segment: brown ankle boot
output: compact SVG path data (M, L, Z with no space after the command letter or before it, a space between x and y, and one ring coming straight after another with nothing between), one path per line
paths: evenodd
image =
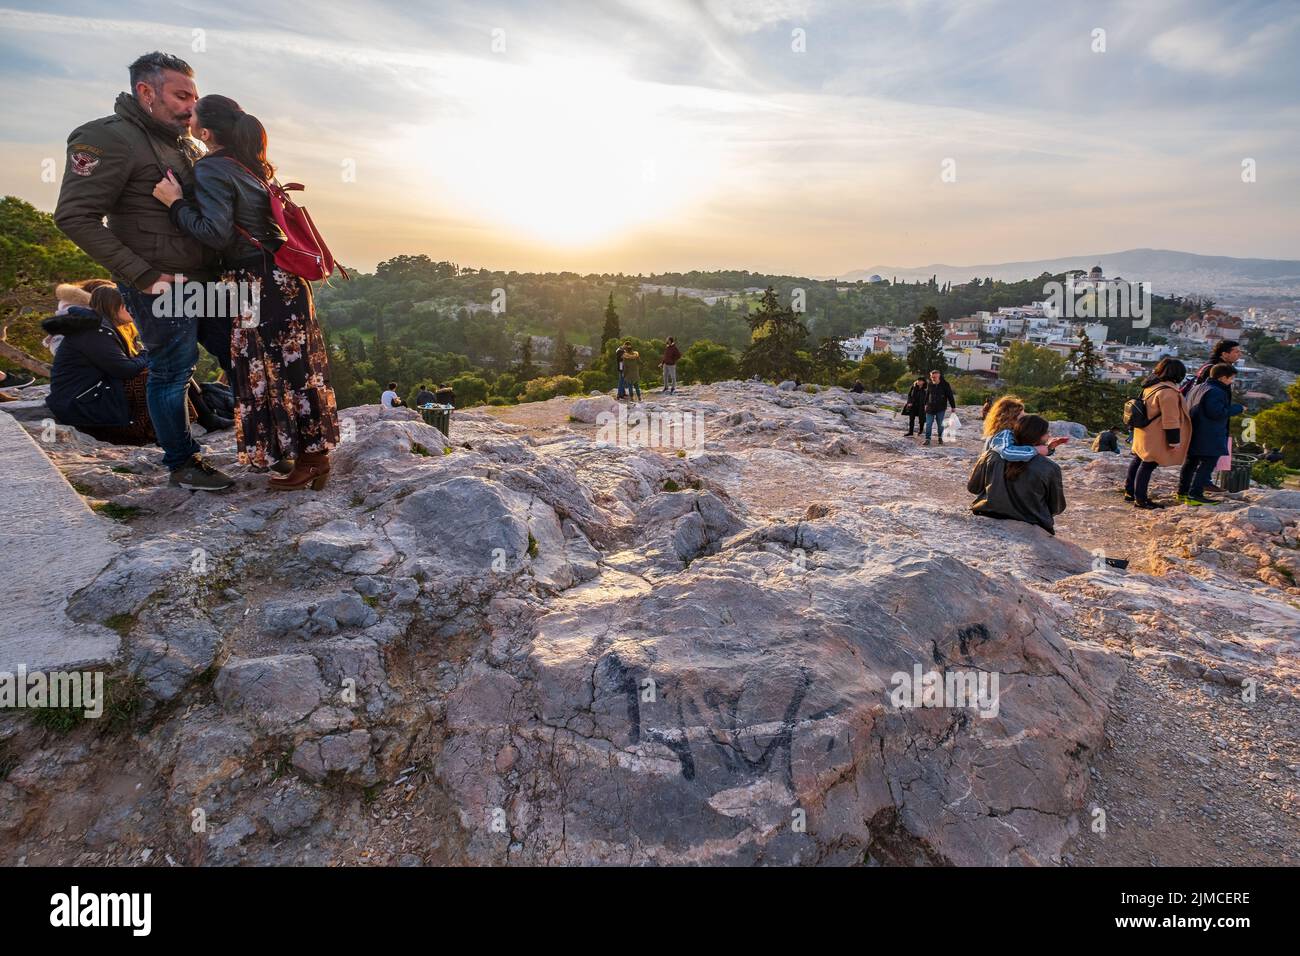
M272 478L269 482L270 487L279 490L294 490L306 487L309 483L314 491L320 491L325 487L330 469L328 452L320 453L303 453L299 454L290 473L283 478Z

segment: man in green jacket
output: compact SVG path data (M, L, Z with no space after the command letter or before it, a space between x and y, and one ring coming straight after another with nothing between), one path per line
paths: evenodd
M88 255L111 273L139 330L149 356L148 407L173 485L200 490L220 490L234 481L204 461L189 430L186 400L187 385L198 359L199 340L230 375L230 317L175 315L173 283L215 279L215 257L198 241L183 234L171 223L167 207L152 196L155 185L170 171L191 191L194 184L193 163L203 152L187 131L197 93L191 67L178 57L156 52L141 56L129 67L131 92L119 94L112 115L85 123L69 135L67 164L54 217L59 228Z

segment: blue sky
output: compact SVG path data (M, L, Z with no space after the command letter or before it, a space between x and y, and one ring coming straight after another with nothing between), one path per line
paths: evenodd
M415 253L500 268L647 271L680 268L744 268L824 276L866 266L1034 259L1148 245L1210 254L1295 258L1300 252L1300 2L1057 3L932 0L837 4L812 0L639 0L632 2L335 3L228 2L219 4L9 3L0 7L0 189L52 210L58 185L41 180L42 161L63 162L65 137L78 122L108 113L133 57L156 47L185 57L195 68L200 91L230 94L265 121L283 175L308 183L307 202L342 260L367 267L392 254ZM1255 160L1256 182L1241 182L1244 159Z

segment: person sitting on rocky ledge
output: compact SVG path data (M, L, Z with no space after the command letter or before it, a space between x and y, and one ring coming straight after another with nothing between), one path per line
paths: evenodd
M971 507L972 513L993 518L1021 521L1037 525L1054 536L1054 517L1065 510L1066 504L1060 467L1042 454L1034 453L1028 460L1007 462L994 450L986 450L977 461L968 479L968 491L977 496ZM1036 415L1025 415L1016 422L1013 431L1015 445L1034 448L1044 444L1049 430L1048 420Z
M1016 424L1025 414L1024 402L1016 396L1008 395L1000 397L990 408L988 414L984 416L983 433L986 439L985 450L994 452L1007 461L1026 461L1037 455L1051 456L1057 447L1069 440L1065 437L1055 438L1035 447L1016 445L1013 430Z
M1118 434L1122 430L1122 426L1111 426L1099 432L1092 444L1092 451L1099 452L1120 453Z
M404 404L397 392L398 384L395 382L389 382L387 388L381 395L381 404L385 407L390 408L403 407Z
M59 423L72 426L104 442L127 445L145 445L157 440L146 402L148 359L143 355L131 355L127 341L118 330L120 313L126 313L122 297L113 285L97 287L91 296L91 308L72 306L63 314L50 317L41 324L46 333L63 337L54 359L47 405Z

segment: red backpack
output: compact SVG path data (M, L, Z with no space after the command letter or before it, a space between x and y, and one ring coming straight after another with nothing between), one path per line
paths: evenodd
M338 266L305 207L297 204L287 195L289 191L306 189L301 183L281 184L277 181L268 182L232 157L226 156L261 182L266 189L272 216L286 237L285 242L274 252L274 261L280 269L310 281L314 281L328 278L336 268L347 279L351 279L342 266ZM263 245L243 228L236 226L241 235L259 249L265 251Z

